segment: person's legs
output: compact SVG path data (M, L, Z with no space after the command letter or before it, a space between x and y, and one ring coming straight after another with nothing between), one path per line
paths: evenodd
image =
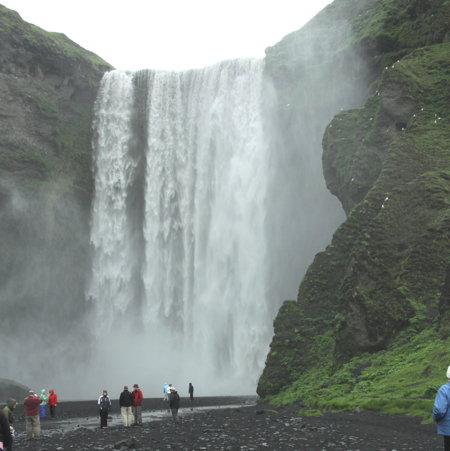
M450 451L450 436L445 436L445 435L443 436L444 442L444 451Z
M107 424L108 412L102 411L100 413L100 428L107 427Z
M40 424L40 420L39 416L30 417L32 418L32 425L33 423L32 429L34 436L35 439L40 439L41 431Z
M131 406L129 407L127 407L127 425L128 427L131 426L132 422L132 410Z
M26 423L26 430L27 440L31 440L32 436L32 432L33 426L32 418L31 416L27 416L25 417Z
M136 421L138 425L142 425L142 406L137 406L136 409Z
M55 418L55 407L54 405L50 405L49 407L50 411L50 414L51 418Z
M177 419L178 409L174 408L171 409L173 421L175 423L177 423Z

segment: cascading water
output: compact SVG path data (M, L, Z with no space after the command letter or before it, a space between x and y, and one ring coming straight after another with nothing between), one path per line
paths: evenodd
M267 240L265 224L269 153L268 139L264 136L262 110L263 60L235 60L204 69L180 72L140 71L136 73L113 71L104 76L96 105L95 134L95 162L96 176L91 233L93 252L92 278L87 293L94 306L93 316L98 348L107 360L114 360L114 355L137 352L140 357L129 357L140 362L122 373L159 385L166 381L185 384L191 379L204 387L202 393L235 392L252 393L263 364L271 335L272 310L267 295ZM111 383L121 379L117 373Z

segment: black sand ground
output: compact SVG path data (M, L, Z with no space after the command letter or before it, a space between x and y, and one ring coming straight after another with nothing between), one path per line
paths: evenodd
M174 426L166 404L161 400L145 400L143 426L126 428L122 426L117 402L113 402L112 418L107 429L99 429L99 421L96 408L96 401L72 402L62 403L57 407L57 420L42 420L42 437L40 441L26 441L22 407L18 407L16 426L15 451L96 450L130 449L128 445L140 450L299 450L391 451L416 450L442 450L442 438L436 435L434 425L421 425L417 419L402 416L377 414L373 412L326 414L321 417L301 417L297 415L298 407L292 406L272 412L268 406L254 406L255 399L240 397L220 397L216 398L197 398L192 405L188 399L182 399L182 406L179 412L180 422ZM222 407L212 409L211 405Z

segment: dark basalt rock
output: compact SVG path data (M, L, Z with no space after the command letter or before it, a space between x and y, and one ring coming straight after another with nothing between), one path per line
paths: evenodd
M363 9L352 11L352 1L336 1L320 13L308 26L333 20L338 10L343 14L352 30L345 44L361 56L369 71L360 70L358 76L367 75L368 96L363 106L338 113L326 129L323 140L323 166L327 187L340 199L348 218L336 232L331 243L324 252L317 254L301 283L297 300L285 302L274 321L275 333L257 391L263 397L280 393L313 368L328 368L331 381L334 371L353 357L365 352L375 353L388 347L401 331L413 326L414 333L437 324L443 336L448 336L448 267L450 234L448 213L450 156L448 149L449 123L441 118L450 116L448 93L444 91L450 82L448 59L450 49L446 39L448 31L449 4L443 1L407 2L401 0L386 2L366 2ZM281 95L294 91L295 77L292 71ZM350 50L337 44L335 51L341 55ZM285 66L296 56L285 53ZM422 321L423 312L436 322ZM300 29L297 39L300 49L303 35ZM280 56L276 68L284 65ZM277 54L283 55L281 42ZM296 98L288 100L295 106Z

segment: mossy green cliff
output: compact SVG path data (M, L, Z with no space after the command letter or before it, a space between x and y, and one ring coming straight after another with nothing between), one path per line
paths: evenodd
M274 322L275 334L257 390L261 396L275 403L302 401L309 406L335 409L357 407L421 414L428 412L435 387L445 380L445 369L450 363L449 338L450 278L450 82L449 1L414 1L392 0L360 2L337 0L316 17L307 27L338 17L348 23L350 33L337 43L332 58L353 52L360 55L367 70L360 70L357 77L363 77L367 87L366 99L362 106L342 111L334 117L326 129L323 139L323 167L328 188L339 198L347 214L347 219L337 231L327 249L316 256L300 286L297 301L285 301ZM282 41L275 50L269 49L268 55L278 54L275 61L268 58L269 69L280 85L287 80L279 68L283 67L282 48L288 44ZM294 67L288 81L295 84ZM284 87L283 95L294 90Z
M83 49L62 34L47 32L23 21L17 13L0 5L0 296L2 307L0 322L3 345L18 359L23 357L22 350L13 351L19 342L26 343L32 342L37 347L57 342L59 334L67 335L72 327L76 331L77 320L84 310L84 292L86 269L89 265L89 227L88 222L93 186L91 158L91 127L95 97L102 75L112 67L95 55ZM40 332L32 326L38 322L45 323L52 321L52 326ZM66 327L62 318L72 317L72 326ZM17 364L12 361L4 361L5 366Z
M93 104L102 74L112 67L97 56L83 49L62 34L47 32L23 21L17 13L0 5L0 95L2 99L0 130L0 169L2 177L19 179L31 183L66 178L70 190L76 190L88 201L92 187L90 164L91 154L90 142Z

